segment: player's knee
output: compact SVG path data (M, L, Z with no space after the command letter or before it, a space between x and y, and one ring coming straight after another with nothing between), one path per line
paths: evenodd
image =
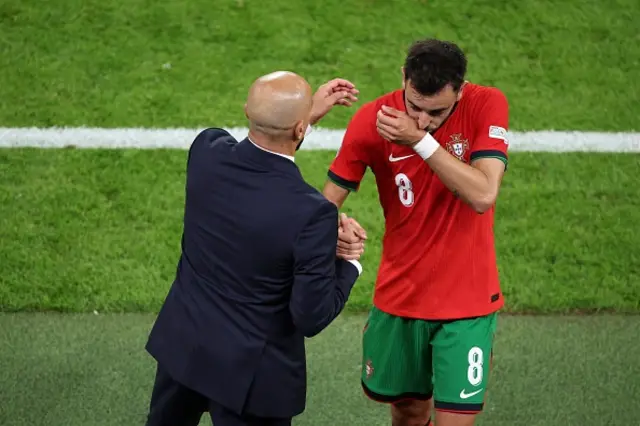
M394 403L392 406L392 426L424 426L428 424L431 417L430 401L408 400Z

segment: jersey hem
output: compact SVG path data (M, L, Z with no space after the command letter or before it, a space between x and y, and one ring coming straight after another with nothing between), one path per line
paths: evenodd
M374 300L373 304L376 308L385 313L391 315L411 319L427 321L436 321L459 320L488 316L501 310L504 306L504 300L501 293L500 301L492 304L491 309L472 311L468 313L462 314L459 312L448 314L450 313L440 313L408 311L403 310L391 309L382 306Z

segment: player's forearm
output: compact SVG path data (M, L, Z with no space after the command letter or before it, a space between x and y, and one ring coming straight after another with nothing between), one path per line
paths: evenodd
M444 184L446 186L474 209L477 213L483 213L491 207L495 202L497 195L494 190L487 175L482 171L462 162L455 158L440 146L436 147L434 145L425 151L425 145L414 147Z
M348 190L337 185L330 180L327 180L324 187L322 192L325 198L326 198L331 202L336 205L338 209L341 209L344 202L349 194Z
M481 171L456 159L444 150L440 148L426 161L435 173L445 185L452 191L456 193L476 211L479 213L483 213L493 205L497 194L493 193L488 177Z

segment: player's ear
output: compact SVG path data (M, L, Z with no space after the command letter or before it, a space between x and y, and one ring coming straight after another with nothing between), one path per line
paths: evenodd
M247 105L245 102L244 106L243 110L244 109L245 116L248 120L249 118L247 111Z
M465 87L467 83L468 82L464 81L461 86L458 92L457 97L457 101L460 101L461 98Z
M405 70L404 66L401 66L402 80L402 88L404 91L405 87Z

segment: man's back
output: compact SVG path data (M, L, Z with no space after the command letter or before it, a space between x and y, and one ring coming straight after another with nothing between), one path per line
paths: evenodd
M288 159L262 150L247 140L237 143L232 139L219 139L210 144L205 133L200 141L196 141L190 156L186 187L186 203L184 225L183 257L178 280L193 283L193 290L212 303L238 301L229 309L253 311L283 316L283 320L288 319L288 302L293 278L291 274L293 258L292 242L311 214L323 204L329 204L315 189L304 182L295 163ZM269 330L264 321L237 324L246 332L262 334L275 332L281 333L286 330ZM216 277L216 282L209 282L207 277Z
M303 411L306 394L304 336L312 336L326 326L340 312L358 275L356 267L335 259L338 220L336 207L304 181L296 165L290 159L263 150L247 139L238 143L222 129L207 129L197 137L189 152L182 254L174 283L151 334L148 349L176 380L213 400L238 412L248 410L255 415L272 416L291 416ZM311 275L305 275L304 268L318 266Z

